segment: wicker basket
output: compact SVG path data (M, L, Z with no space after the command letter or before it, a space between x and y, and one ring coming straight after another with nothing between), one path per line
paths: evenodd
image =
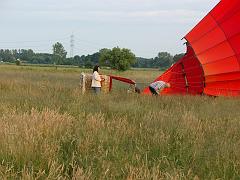
M92 80L92 74L89 74L81 73L80 78L80 87L83 94L87 92L91 92L92 90L91 86ZM101 75L101 78L106 80L101 83L102 86L101 91L104 93L109 93L110 79L110 77L106 75Z

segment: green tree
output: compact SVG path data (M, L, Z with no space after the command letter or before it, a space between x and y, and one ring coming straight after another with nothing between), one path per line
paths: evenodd
M3 48L0 52L0 54L2 61L7 62L15 62L16 59L13 55L12 51L8 49L3 50Z
M33 58L34 54L33 50L31 49L25 50L27 49L22 49L20 50L19 51L19 57L21 60L31 62Z
M103 48L105 49L102 49L99 51L100 55L100 64L106 66L110 66L111 68L110 59L112 58L111 55L111 49Z
M173 62L175 63L182 58L185 54L183 53L179 54L176 54L173 58Z
M87 55L86 57L85 55L84 62L84 67L87 68L92 68L94 66L92 61L91 60L91 55Z
M159 52L157 57L154 58L153 62L153 66L157 68L163 69L167 69L168 68L172 65L173 61L173 57L170 53L166 52Z
M64 46L60 43L58 42L53 45L53 49L54 63L57 64L62 64L66 58L67 53L64 48Z
M81 57L79 55L75 55L73 59L73 64L79 66L81 66Z
M135 55L131 52L131 50L123 48L124 49L118 48L120 47L116 47L111 50L109 49L104 49L100 50L100 63L104 65L107 65L114 69L116 69L120 71L124 71L130 68L131 66L131 65L135 64L136 60L136 59Z

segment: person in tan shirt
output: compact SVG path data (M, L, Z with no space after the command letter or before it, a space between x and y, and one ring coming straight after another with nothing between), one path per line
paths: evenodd
M93 69L92 82L91 86L94 92L94 93L99 94L101 91L101 82L104 81L99 74L100 68L97 64Z

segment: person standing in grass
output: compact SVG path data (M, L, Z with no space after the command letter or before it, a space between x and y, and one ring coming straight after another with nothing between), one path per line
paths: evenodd
M93 69L92 82L91 86L94 92L94 93L99 94L101 91L101 82L104 81L99 74L100 68L97 64Z
M153 95L158 96L162 90L166 88L170 88L171 87L170 83L169 83L162 81L155 81L157 82L152 82L154 83L150 84L149 89L152 94Z

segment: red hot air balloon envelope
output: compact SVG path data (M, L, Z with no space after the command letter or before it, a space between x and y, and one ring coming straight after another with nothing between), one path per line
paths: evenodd
M205 18L201 20L199 24L188 33L185 37L187 44L187 51L186 55L164 73L154 81L161 80L171 83L171 88L163 90L161 94L184 94L197 95L203 94L215 96L240 96L240 0L222 0ZM148 87L144 91L145 95L149 93Z

